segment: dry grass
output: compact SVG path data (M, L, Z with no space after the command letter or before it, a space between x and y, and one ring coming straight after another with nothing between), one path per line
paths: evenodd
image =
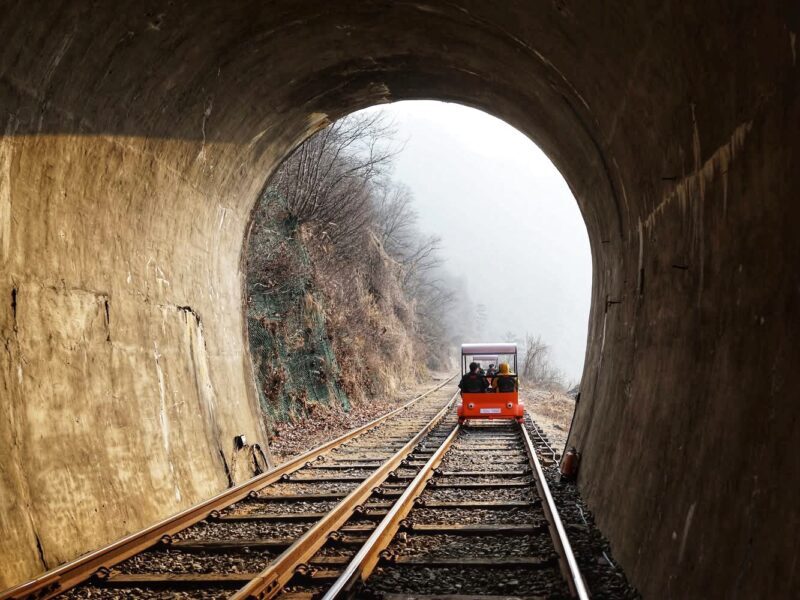
M547 434L556 450L561 450L565 445L575 407L575 401L570 397L556 391L536 389L522 389L521 394L525 402L526 408L533 420L537 422Z
M398 266L372 237L365 237L360 260L351 266L352 274L345 278L337 276L337 271L346 260L344 256L335 261L318 245L311 244L310 249L315 267L315 287L325 295L325 311L326 325L340 371L339 383L353 403L364 403L368 397L394 397L406 382L418 380L422 374L413 358L421 353L414 336L414 324L398 319L398 314L411 314L411 308L400 286Z

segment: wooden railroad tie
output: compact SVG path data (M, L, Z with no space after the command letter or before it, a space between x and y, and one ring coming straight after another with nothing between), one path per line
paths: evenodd
M242 552L256 550L262 550L274 552L281 552L290 546L296 540L293 538L266 538L262 539L239 540L235 539L219 540L176 540L155 547L160 548L178 550L185 552Z
M437 481L430 481L429 486L433 489L450 489L454 488L458 489L462 488L469 489L489 489L512 488L527 488L533 486L533 481L509 481L487 482L444 483L440 483Z
M512 488L528 488L533 485L533 481L506 481L484 482L446 483L440 483L434 480L429 480L427 484L429 488L433 490L438 489L489 489ZM408 485L401 483L385 483L380 486L380 489L386 490L405 489Z
M486 535L506 535L539 534L548 532L546 523L500 524L471 524L437 523L428 524L410 523L401 527L401 529L417 534Z
M483 557L428 557L402 556L392 556L381 560L395 565L433 567L468 567L491 568L516 567L537 568L546 568L557 565L557 556L554 555L546 558L531 556L512 556L499 558Z
M530 507L539 506L542 502L538 499L528 501L524 500L516 501L512 500L504 501L435 501L427 500L416 503L420 508L441 509L496 509L501 510L522 507Z
M381 463L374 461L371 463L365 463L343 464L339 463L333 464L319 464L313 463L305 468L313 470L335 470L358 469L369 469L373 470L379 468Z
M293 477L287 480L282 481L282 483L328 483L351 482L361 482L368 476L361 476L343 475L341 476L319 477L311 477L305 478L297 477Z
M346 497L349 494L345 492L331 492L329 493L307 494L279 495L260 495L247 498L249 501L266 503L269 502L285 502L308 501L316 501L339 500Z
M212 520L224 522L256 522L261 521L276 522L315 521L324 517L329 513L323 512L300 512L296 513L261 513L239 514L225 515L218 517ZM386 515L388 511L384 509L371 509L371 505L367 509L368 512L360 512L353 515L353 517L359 517L364 519L382 517Z
M213 573L203 574L145 573L127 574L113 572L96 583L103 587L123 588L130 587L167 587L171 588L216 586L237 588L257 577L259 573Z

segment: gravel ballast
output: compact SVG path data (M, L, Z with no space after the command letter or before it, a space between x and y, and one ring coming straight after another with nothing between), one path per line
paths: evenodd
M212 522L201 523L176 534L173 539L180 540L207 541L214 540L247 540L270 539L282 539L295 538L300 536L313 525L313 521L300 523L292 522L248 521L224 522Z
M529 534L519 535L428 535L412 533L405 534L401 532L389 547L388 551L401 556L414 556L420 558L462 558L466 557L489 558L499 558L511 556L548 556L553 553L551 540L546 532L540 535Z
M420 497L426 501L504 501L508 500L519 501L530 501L534 500L536 496L532 488L527 488L473 489L428 487Z
M335 501L295 501L291 502L271 501L262 501L244 500L234 505L227 510L224 514L239 514L244 515L258 513L270 513L291 514L309 512L326 512L332 509L338 503Z
M167 590L138 587L109 589L101 588L91 585L87 585L71 589L58 597L73 600L84 599L107 600L124 600L130 598L145 600L214 600L228 598L236 588L215 588L203 587L194 589L174 590Z
M268 498L271 496L298 495L332 493L348 493L358 486L360 482L339 482L309 483L286 481L282 481L260 491L257 495L261 498Z
M421 507L414 509L412 522L417 523L439 523L444 522L470 524L482 523L487 524L502 524L535 523L542 522L545 518L542 510L538 507L506 509L480 509L472 508L468 510L460 509L446 509L440 508L432 509Z
M569 597L566 585L561 578L557 568L532 569L528 568L503 568L481 569L414 567L397 567L379 566L367 582L369 591L429 594L522 595L535 595L554 600Z
M276 555L262 550L252 550L248 552L183 552L171 549L148 551L130 558L114 567L116 571L127 574L148 573L197 574L220 573L245 573L260 572Z

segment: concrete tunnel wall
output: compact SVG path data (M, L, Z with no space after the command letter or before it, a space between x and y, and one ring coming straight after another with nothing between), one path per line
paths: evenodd
M11 585L209 496L251 473L251 462L233 449L235 434L265 445L247 349L242 306L242 250L251 208L270 171L307 135L339 116L374 103L418 97L457 101L488 111L524 131L546 151L570 183L585 218L593 252L594 280L583 391L570 441L584 454L579 484L622 565L647 597L784 595L796 588L798 441L800 247L797 167L800 123L796 40L800 11L787 1L739 7L724 3L623 3L431 1L113 3L107 6L67 0L39 4L9 3L0 20L0 128L0 298L4 298L0 428L0 587Z

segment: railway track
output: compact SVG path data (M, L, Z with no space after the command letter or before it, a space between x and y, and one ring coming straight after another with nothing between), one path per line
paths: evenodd
M561 454L553 448L546 433L536 422L532 420L529 414L526 414L525 421L528 426L530 436L537 451L542 461L549 464L557 461L561 458Z
M375 526L359 550L331 559L318 555L319 568L301 572L279 598L286 600L357 598L382 598L386 600L455 600L547 598L589 598L545 479L536 449L546 456L555 454L540 429L534 443L529 430L515 423L494 422L463 427L444 422L438 435L432 434L418 454L428 453L426 463L412 474L404 492Z
M326 541L328 533L335 530L374 492L448 412L455 399L452 377L393 411L196 506L4 592L0 592L0 600L28 598L225 598L246 584L255 580L273 595L292 575L296 567Z
M12 590L0 594L0 598L206 598L308 600L342 598L432 599L505 598L588 598L536 455L537 447L547 461L558 457L539 430L532 427L536 442L522 425L504 422L458 426L454 409L455 387L444 383L395 411L190 510Z

